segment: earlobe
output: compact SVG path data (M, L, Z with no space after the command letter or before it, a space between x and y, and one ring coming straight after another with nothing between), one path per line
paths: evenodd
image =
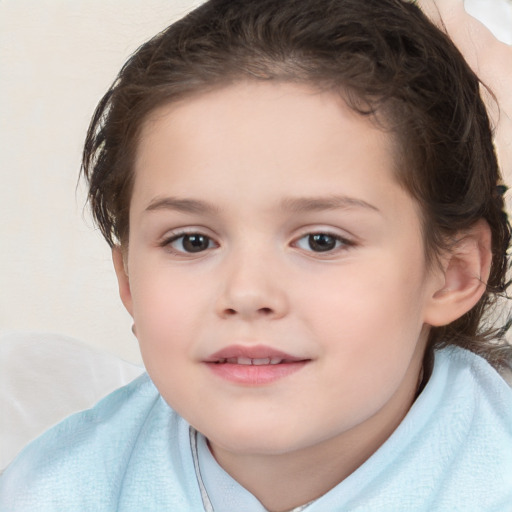
M435 327L449 324L462 316L475 306L485 292L492 259L491 242L491 234L489 226L485 220L481 220L476 223L466 232L460 234L458 240L444 259L442 267L442 285L433 291L428 304L425 317L425 323Z
M112 249L112 257L115 271L117 277L120 297L125 307L130 315L133 316L132 307L132 300L129 280L127 268L124 254L121 248L117 246Z

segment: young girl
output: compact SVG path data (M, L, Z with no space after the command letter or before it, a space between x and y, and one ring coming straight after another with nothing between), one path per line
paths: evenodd
M490 328L496 297L505 292L509 230L488 118L479 94L479 82L448 38L430 23L415 5L401 0L211 0L142 46L128 61L96 110L86 142L83 165L94 215L113 252L121 299L132 317L148 374L109 396L91 410L74 415L35 441L12 463L0 481L0 510L245 511L510 511L512 507L512 392L496 370L510 365L512 348L503 340L504 330Z

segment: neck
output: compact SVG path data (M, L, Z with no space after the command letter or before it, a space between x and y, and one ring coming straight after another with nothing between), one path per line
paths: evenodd
M219 449L212 448L212 452L221 466L245 488L253 494L265 507L270 512L284 512L314 500L318 498L334 487L360 465L360 461L353 458L350 453L339 453L334 457L330 446L317 446L315 450L305 450L298 454L273 456L271 461L266 456L248 455L241 457L233 457ZM338 462L343 459L343 468Z
M222 468L258 499L269 512L285 512L314 500L326 493L346 478L365 462L390 436L406 415L415 398L420 368L416 368L412 375L411 385L401 387L387 404L373 416L350 430L312 446L278 454L243 454L230 452L210 443L210 448L214 456Z

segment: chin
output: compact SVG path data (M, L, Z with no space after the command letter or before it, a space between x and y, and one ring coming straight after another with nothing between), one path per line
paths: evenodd
M241 455L281 455L305 448L316 442L309 440L307 436L298 436L296 427L287 428L274 425L264 426L260 424L254 425L239 426L234 429L232 424L229 428L222 427L217 432L210 429L203 433L207 438L211 444L231 453Z

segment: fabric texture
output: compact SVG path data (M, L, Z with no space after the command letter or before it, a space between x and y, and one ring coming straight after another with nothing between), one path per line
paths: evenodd
M462 349L448 348L436 353L433 373L427 385L399 427L377 452L350 476L307 508L307 512L374 512L455 512L510 512L512 508L512 391L501 377L482 359ZM143 376L108 396L92 409L72 416L29 445L9 467L0 479L0 512L40 511L164 511L196 512L204 510L192 455L189 424L166 405L147 375ZM216 468L208 477L207 491L219 474L229 483L231 493L246 492L228 475Z
M90 346L81 341L59 334L39 332L25 332L4 331L0 333L0 469L4 469L23 447L54 425L58 423L71 414L91 407L102 398L120 387L130 382L144 371L143 367L129 363L109 353Z

